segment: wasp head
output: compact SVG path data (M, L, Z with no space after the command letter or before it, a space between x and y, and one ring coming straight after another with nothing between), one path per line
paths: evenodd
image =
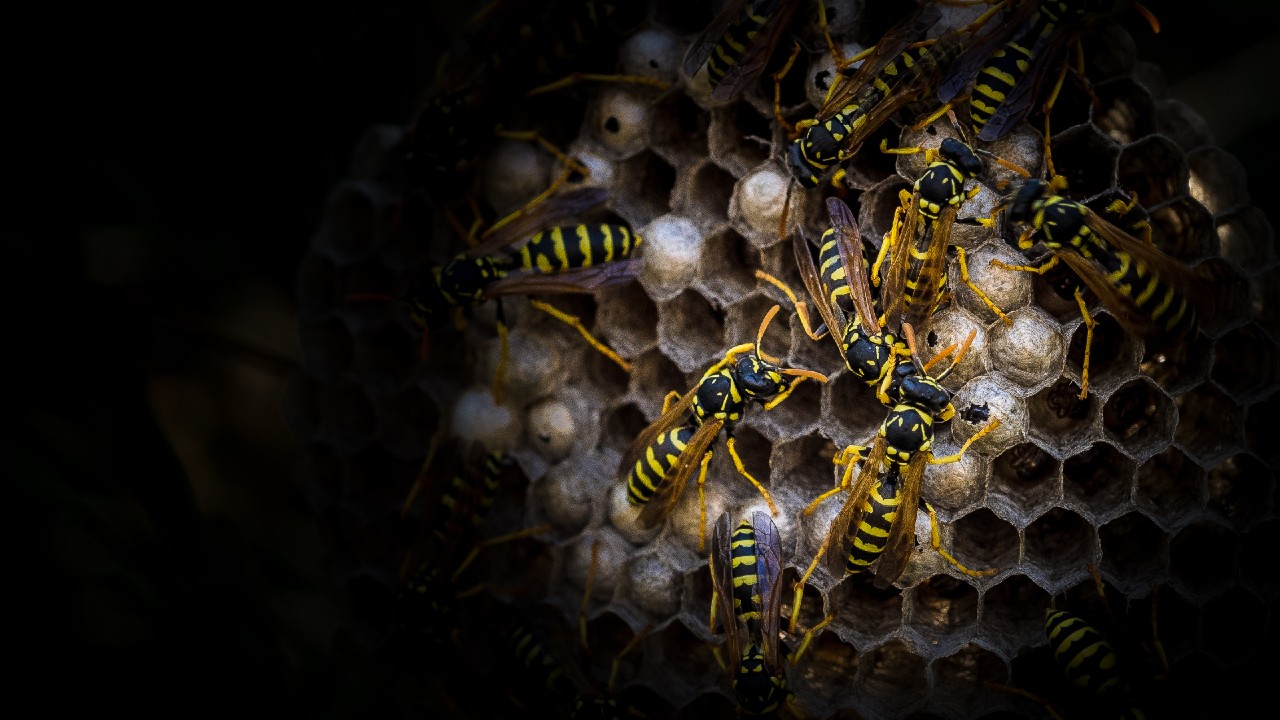
M749 399L764 400L771 398L786 389L788 383L777 367L754 354L739 357L734 366L735 383Z
M939 149L940 156L951 165L962 172L967 177L976 177L984 168L981 160L973 149L958 139L949 137L944 139Z
M790 144L786 157L786 164L791 176L805 188L813 188L819 184L818 168L804 156L802 145L803 139L797 139Z
M914 373L902 379L899 390L900 402L917 408L934 415L942 413L950 404L950 393L946 390L934 379L923 373Z

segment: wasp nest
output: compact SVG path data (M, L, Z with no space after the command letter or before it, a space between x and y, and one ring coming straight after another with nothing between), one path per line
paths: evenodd
M581 606L589 639L576 662L602 687L611 661L640 632L618 666L616 687L652 716L732 716L735 696L710 650L721 641L707 627L712 584L699 542L700 504L692 481L672 516L652 532L638 527L615 468L627 445L660 414L665 393L688 390L732 346L751 341L770 306L782 304L761 345L787 365L825 373L828 383L806 382L770 412L753 406L734 432L744 465L772 494L788 567L807 567L840 503L833 498L810 516L800 512L838 478L830 458L849 443L867 444L886 412L869 387L850 375L828 341L811 341L777 289L756 279L758 268L802 289L789 242L777 232L790 181L781 159L790 137L776 121L767 76L737 101L712 101L704 74L682 74L684 50L711 20L711 12L658 1L613 41L613 69L670 84L581 82L551 93L551 110L502 121L511 129L538 129L586 168L569 182L608 189L607 211L644 237L639 278L589 295L547 297L630 362L630 373L586 344L578 333L515 296L504 298L510 356L499 407L490 392L501 348L491 302L477 307L457 344L435 338L429 362L418 360L419 334L402 306L347 302L343 293L402 289L462 247L443 214L406 212L405 127L373 127L355 150L350 177L334 190L299 272L304 372L291 388L289 413L303 451L296 466L325 532L333 590L347 611L337 646L413 705L478 716L538 705L505 670L505 630L537 610L572 632ZM1158 246L1230 290L1189 353L1158 354L1130 335L1096 299L1087 399L1079 398L1086 329L1074 299L1045 277L993 268L989 261L1026 262L994 229L976 222L1001 200L995 181L964 205L953 232L976 284L1009 318L1000 320L963 282L954 256L948 269L952 297L918 340L925 357L975 332L965 359L945 381L957 410L980 406L1002 421L957 463L929 468L922 493L938 511L944 547L969 567L997 568L991 576L966 577L930 549L923 523L916 553L894 587L880 590L865 576L813 575L802 597L802 627L835 613L788 677L809 716L962 717L1043 715L1043 706L994 685L1031 690L1059 708L1070 707L1043 631L1050 605L1106 612L1149 647L1153 603L1173 697L1192 687L1222 697L1249 692L1240 671L1267 655L1277 583L1271 572L1275 451L1266 449L1277 407L1277 275L1271 225L1249 198L1240 164L1216 146L1193 109L1164 95L1160 69L1136 59L1133 40L1107 20L1086 45L1093 96L1067 81L1052 115L1051 156L1077 199L1137 194ZM456 590L468 599L442 620L448 642L429 651L386 659L397 632L394 602L414 528L399 511L435 433L439 430L510 451L521 472L506 477L480 535L550 526L527 537L483 547ZM881 155L874 145L933 146L955 132L946 119L916 132L891 121L848 163L851 202L867 241L881 242L903 190L924 170L922 157ZM535 142L507 139L476 143L472 194L496 215L518 207L560 175L561 163ZM832 78L831 61L808 3L802 3L792 30L805 50L782 84L783 109L792 120L811 115ZM716 452L704 484L709 525L725 510L740 518L764 504L723 452ZM876 42L860 3L828 3L832 32L848 55ZM988 150L1035 173L1043 169L1042 135L1028 123ZM813 239L827 226L821 191L793 188L790 213ZM938 430L936 455L951 453L984 423L962 412ZM1105 582L1105 603L1088 574L1092 562ZM460 680L488 676L486 693Z

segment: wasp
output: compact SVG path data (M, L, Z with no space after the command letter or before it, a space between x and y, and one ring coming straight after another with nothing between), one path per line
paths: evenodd
M718 648L714 648L717 659L729 675L740 707L745 714L754 716L774 713L786 706L795 717L803 717L787 684L785 660L794 665L807 648L812 637L835 617L830 616L808 631L794 655L787 656L780 640L780 626L784 563L779 533L769 514L757 510L734 527L729 513L722 515L715 528L709 560L713 589L710 624L714 634L717 614L725 625L725 648L729 657L727 665L722 659Z
M788 147L786 163L791 176L805 188L817 187L821 177L831 166L851 158L870 134L900 110L924 96L941 78L942 70L963 48L963 36L980 28L993 13L989 11L963 28L948 31L938 38L918 40L940 17L938 9L930 4L922 4L920 8L891 28L873 48L846 61L843 69L862 59L862 64L849 75L842 69L839 80L833 84L816 116L799 122L795 127L796 137ZM920 123L921 128L940 115L935 114Z
M622 658L636 646L648 633L649 627L635 634L614 658L608 682L603 689L589 679L579 661L579 656L566 632L558 625L549 630L540 623L526 622L515 627L510 636L510 645L523 673L532 672L540 682L543 690L563 711L563 716L573 720L623 720L632 716L633 709L620 701L614 690Z
M788 29L801 0L735 0L718 15L691 44L684 58L683 68L686 75L692 77L705 66L713 100L726 101L734 99L753 84L763 71L779 41Z
M825 553L829 569L835 577L866 571L875 562L875 584L887 588L902 574L910 555L917 511L922 508L929 514L932 548L960 572L975 577L993 574L995 569L974 570L967 567L942 548L936 513L929 503L921 499L920 490L927 465L958 462L972 444L1001 424L997 417L968 439L955 454L936 458L931 451L935 424L949 421L956 414L948 392L940 384L966 353L972 334L945 371L935 377L928 374L929 365L919 366L912 326L903 327L912 353L912 366L906 366L897 384L896 402L880 426L871 447L851 445L835 455L834 463L845 467L838 486L818 497L803 512L810 515L826 498L848 489L844 505L831 525L820 548L799 583L806 582ZM854 465L863 462L856 481L852 478ZM930 362L936 362L950 353L941 353Z
M780 404L805 378L825 382L826 376L810 370L780 367L780 361L765 354L760 347L765 331L781 306L775 305L767 312L760 325L756 342L736 346L727 351L724 358L707 369L697 384L681 396L672 391L665 397L661 415L634 439L620 462L618 473L624 480L630 505L641 508L637 521L644 527L653 527L668 516L673 509L695 467L700 467L697 483L702 509L699 530L699 549L705 548L706 508L702 488L713 452L711 445L723 430L726 436L725 444L737 470L760 492L773 512L777 510L767 490L746 469L736 450L733 428L743 416L749 403L760 403L766 411Z
M431 335L452 326L461 330L474 308L492 299L496 304L496 325L502 344L502 353L494 388L495 399L501 400L500 388L508 353L507 327L501 298L516 295L587 293L632 280L640 270L640 260L632 255L643 241L626 224L582 223L537 229L601 204L607 196L603 188L581 188L554 196L528 214L519 211L495 226L483 242L458 255L443 266L433 266L426 281L413 284L404 298L381 294L349 294L348 300L389 300L408 306L413 323L422 330L420 356L428 358ZM531 305L574 328L595 348L629 373L631 365L590 333L580 320L543 301L531 300Z
M807 310L807 303L798 299L790 288L780 280L762 271L757 271L756 276L780 288L792 302L805 332L815 341L827 335L833 339L850 372L856 377L877 390L877 397L886 405L893 404L888 394L894 368L909 357L910 352L902 338L882 328L868 277L868 266L863 252L859 227L848 205L841 198L829 197L826 202L831 225L821 236L818 263L814 263L809 243L800 232L792 235L793 250L803 283L825 326L822 330L814 329Z
M1084 205L1057 194L1051 182L1030 178L1019 185L1007 210L1008 222L1026 227L1019 236L1007 235L1006 242L1029 256L1038 241L1043 243L1052 257L1037 266L1013 266L993 259L992 263L1006 269L1044 274L1060 262L1070 269L1079 281L1096 294L1128 332L1144 338L1162 337L1174 339L1198 334L1198 307L1207 304L1202 287L1188 266L1162 253L1157 247L1131 236ZM1087 398L1089 357L1095 322L1089 313L1079 284L1074 293L1086 325L1086 341L1079 398Z
M991 31L972 42L950 67L938 87L937 99L949 105L964 93L968 96L970 127L979 140L990 142L1002 138L1031 112L1053 67L1074 43L1077 53L1077 74L1083 79L1083 53L1079 40L1106 3L1095 0L1007 0L999 6L1011 7L1009 14ZM1046 162L1052 168L1048 151L1049 113L1060 92L1069 65L1063 62L1054 86L1042 107L1045 119ZM1156 33L1160 25L1153 15L1139 3L1133 3Z

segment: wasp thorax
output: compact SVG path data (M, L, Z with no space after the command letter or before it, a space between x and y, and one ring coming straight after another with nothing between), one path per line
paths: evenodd
M1031 220L1037 205L1041 202L1048 189L1048 184L1038 179L1031 179L1024 182L1018 190L1010 207L1008 217L1011 222L1027 222Z
M499 272L495 262L487 257L468 258L460 255L445 265L439 275L439 289L444 295L453 298L455 302L463 299L478 302L483 298L484 286L498 277Z

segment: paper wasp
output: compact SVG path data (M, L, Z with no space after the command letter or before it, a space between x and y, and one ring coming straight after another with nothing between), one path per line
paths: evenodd
M494 387L495 399L501 399L500 387L508 354L507 331L502 297L516 295L591 293L606 286L628 282L639 274L641 260L632 256L643 240L624 224L588 223L550 227L553 223L601 204L607 195L603 188L582 188L553 196L527 213L519 211L493 227L483 242L456 256L444 266L433 266L427 280L413 284L404 298L383 294L348 294L348 300L389 300L408 306L415 325L422 329L421 356L427 359L431 335L452 326L461 330L474 307L493 299L496 304L496 325L502 344L502 354ZM544 301L530 300L531 305L576 329L594 348L629 372L630 365L588 331L578 318L564 313Z
M800 232L792 235L793 249L802 280L825 325L826 330L815 330L808 315L806 303L797 299L791 289L781 281L759 270L756 274L783 290L795 306L802 326L811 339L817 340L828 334L835 343L847 367L854 376L876 389L878 398L886 405L892 404L889 392L895 366L906 361L910 354L906 344L893 333L882 329L872 293L859 228L848 205L839 198L831 197L826 200L831 226L823 233L819 255L820 268L815 265L808 242Z
M1012 266L994 259L992 264L1007 269L1043 274L1061 262L1102 301L1126 330L1139 337L1173 339L1195 335L1198 331L1198 308L1206 305L1204 290L1188 266L1166 255L1151 244L1131 236L1084 205L1058 195L1050 182L1030 178L1018 186L1007 209L1007 221L1026 228L1019 236L1007 235L1006 242L1029 256L1036 243L1042 241L1051 256L1046 262L1032 266ZM1074 293L1087 329L1080 398L1087 397L1089 355L1095 325L1078 285Z
M805 188L817 187L822 175L832 166L853 157L867 137L899 111L928 94L941 77L943 69L963 49L962 37L980 27L994 11L988 11L964 28L948 31L937 39L919 39L940 17L938 9L927 3L887 31L874 47L842 63L839 79L833 84L816 116L795 124L796 136L788 148L786 163L791 176ZM847 73L845 69L859 60L863 61L857 70ZM942 113L937 113L918 124L923 127Z
M692 77L705 66L713 100L728 101L737 97L754 83L764 69L779 41L787 32L794 14L804 0L735 0L714 19L693 42L685 55L683 68L686 75Z
M780 367L780 361L765 354L760 346L766 329L779 308L776 304L767 312L760 325L756 342L735 346L705 372L696 386L679 396L674 391L665 396L662 415L638 435L623 456L617 472L626 484L629 504L640 509L638 521L642 527L653 527L667 517L674 508L695 468L700 467L697 481L701 506L699 548L705 548L706 511L703 485L712 453L711 445L723 430L726 436L726 447L738 472L758 490L775 513L776 508L767 490L746 469L736 450L733 430L751 401L761 404L764 410L770 410L788 397L798 384L807 378L825 382L827 377L809 370Z
M717 615L724 626L725 647L729 660L725 663L718 648L713 648L718 661L729 675L743 714L754 716L774 713L786 706L795 717L803 717L787 684L786 663L794 665L807 648L811 639L835 617L831 616L807 631L795 654L787 656L780 640L780 624L784 562L779 533L769 514L757 510L734 527L729 513L722 514L714 532L709 560L713 589L711 605L710 628L714 634Z
M835 488L819 496L803 512L810 515L824 500L848 488L844 505L828 530L823 543L797 586L797 596L825 553L829 570L836 578L865 571L878 560L875 570L876 585L888 587L900 576L910 558L917 511L922 508L930 515L931 547L960 572L974 577L992 574L996 569L974 570L967 567L942 548L937 518L933 507L919 496L927 465L958 462L971 445L1001 423L995 418L972 436L954 454L938 458L931 453L935 423L947 422L956 414L948 392L940 384L967 352L968 342L960 348L948 369L935 377L928 374L929 365L919 366L911 325L903 328L912 352L912 364L905 364L896 392L896 402L881 425L870 447L851 445L835 455L834 464L845 466L840 483ZM855 481L852 477L854 465L861 460L863 465ZM930 361L935 363L950 354L950 348Z

